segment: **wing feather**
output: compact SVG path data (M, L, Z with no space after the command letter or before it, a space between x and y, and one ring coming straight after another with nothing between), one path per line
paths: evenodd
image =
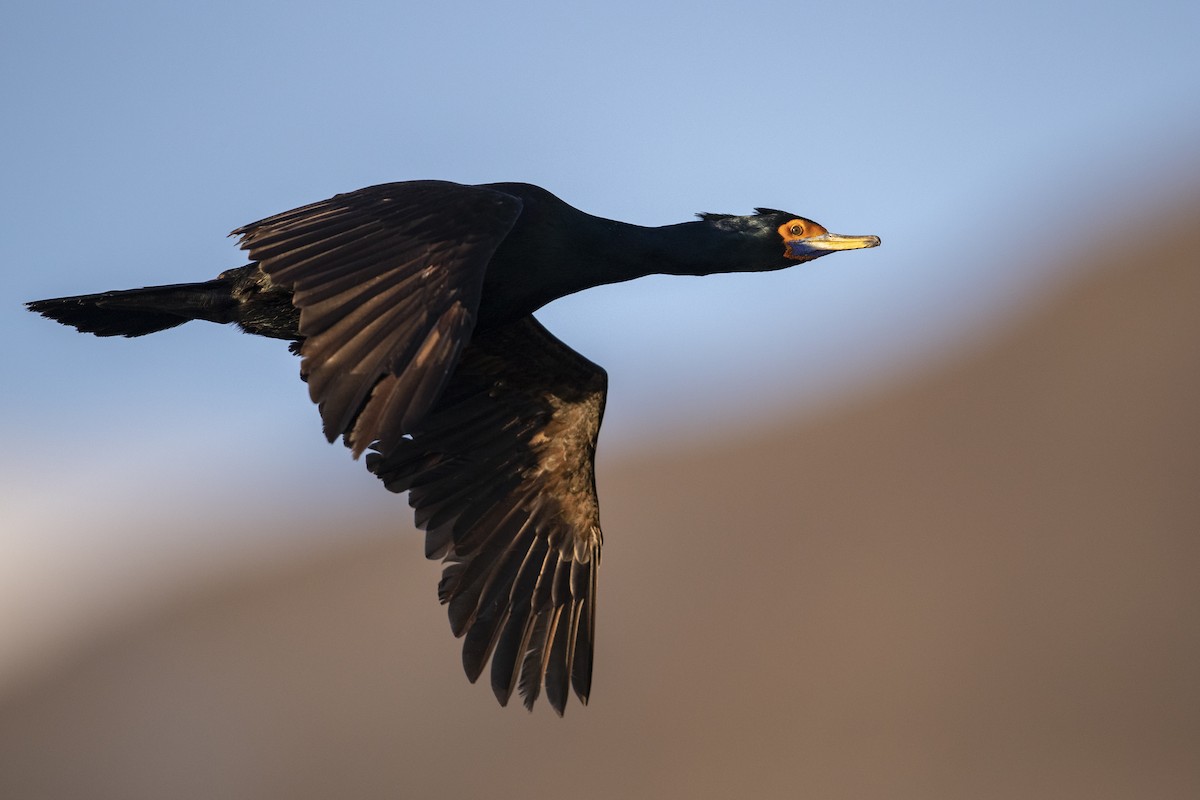
M373 186L279 214L233 231L272 282L289 290L300 312L301 372L320 411L328 440L342 436L356 457L370 446L389 454L436 402L474 328L484 274L489 260L520 214L521 200L496 190L437 181L416 181Z
M427 530L426 555L446 561L438 597L447 604L453 632L463 638L463 668L473 682L491 659L491 687L503 705L516 690L530 709L544 688L549 702L561 715L571 689L586 704L591 684L596 577L602 539L594 479L594 452L604 407L607 380L603 370L572 351L529 317L508 325L475 333L440 399L390 454L371 453L367 465L394 491L408 491L418 525Z

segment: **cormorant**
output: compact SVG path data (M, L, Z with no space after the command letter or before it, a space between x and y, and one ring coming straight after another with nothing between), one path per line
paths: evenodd
M356 458L370 448L366 466L394 492L407 492L418 526L426 531L426 556L446 562L438 596L448 606L452 631L464 639L463 664L472 683L491 660L491 686L502 705L518 690L531 710L543 686L553 708L563 714L570 686L585 705L591 688L597 571L602 540L594 478L594 451L605 403L606 372L553 337L531 315L545 303L580 290L656 273L690 275L778 270L838 251L879 246L878 236L837 236L809 219L762 207L754 215L698 214L700 220L661 227L642 227L585 214L537 186L515 182L470 186L435 180L375 185L263 219L233 231L252 261L213 280L29 302L30 310L96 336L141 336L195 319L238 324L245 332L289 340L331 443L340 436Z

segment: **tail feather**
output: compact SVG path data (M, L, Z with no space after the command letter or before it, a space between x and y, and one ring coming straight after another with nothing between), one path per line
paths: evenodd
M209 282L171 285L33 301L26 304L29 310L83 332L103 336L139 336L175 327L193 319L221 322L233 321L235 305L228 280L218 279Z

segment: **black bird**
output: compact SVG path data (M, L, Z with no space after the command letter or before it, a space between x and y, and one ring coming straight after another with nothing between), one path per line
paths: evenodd
M517 182L470 186L438 181L412 181L368 187L264 219L233 231L252 263L224 272L214 280L29 302L30 310L96 336L141 336L197 319L238 325L248 333L290 340L330 442L341 436L356 458L370 448L366 464L394 492L408 491L418 526L426 531L426 555L446 562L438 590L456 636L465 637L462 661L471 682L491 659L491 686L502 705L517 688L531 710L544 684L551 705L562 714L570 686L585 705L591 690L597 571L602 540L594 478L594 453L606 397L607 373L549 334L531 314L549 301L587 288L653 274L699 275L783 269L836 251L879 246L878 236L837 236L809 219L762 207L753 215L699 214L699 221L647 228L584 214L542 188Z

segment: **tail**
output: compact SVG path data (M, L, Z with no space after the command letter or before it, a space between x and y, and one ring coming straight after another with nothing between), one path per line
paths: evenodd
M34 301L26 304L29 310L83 332L103 336L139 336L171 328L195 319L217 322L233 322L237 304L232 295L233 281L222 277L208 282L170 285Z

